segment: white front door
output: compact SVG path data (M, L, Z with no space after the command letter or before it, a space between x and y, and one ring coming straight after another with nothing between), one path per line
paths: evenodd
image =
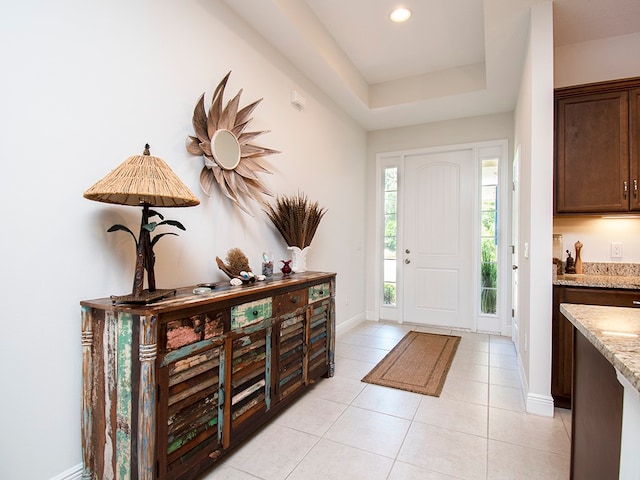
M412 154L405 157L405 186L401 266L404 286L403 320L407 322L475 330L474 302L477 297L473 289L474 281L473 255L474 247L474 198L476 194L477 176L472 148Z

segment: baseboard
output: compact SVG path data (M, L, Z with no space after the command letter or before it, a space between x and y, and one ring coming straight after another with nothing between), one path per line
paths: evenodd
M554 407L554 401L552 395L544 395L532 393L530 391L520 353L516 345L517 353L517 360L518 368L522 390L524 392L525 408L526 412L529 413L542 416L553 417L555 412Z
M336 333L338 334L346 332L360 323L366 320L365 316L361 312L361 314L355 316L337 325L336 326Z
M495 335L501 335L501 320L499 317L479 316L477 318L476 331L481 332L489 333Z
M50 480L79 480L82 478L83 468L82 462L81 463L51 478Z
M527 393L529 390L528 385L527 378L525 374L524 366L522 362L522 358L520 350L518 344L514 344L516 349L517 359L517 367L520 379L522 391Z
M549 395L542 395L538 394L528 393L526 397L526 409L527 413L543 416L550 417L554 417L554 404L553 397Z
M507 325L505 331L504 336L506 336L510 338L512 338L513 334L512 326L511 325Z

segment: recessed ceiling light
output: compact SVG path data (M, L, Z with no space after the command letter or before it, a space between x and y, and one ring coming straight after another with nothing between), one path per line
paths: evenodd
M394 22L398 23L406 21L411 17L411 11L405 8L398 8L393 11L392 11L390 15L390 19Z

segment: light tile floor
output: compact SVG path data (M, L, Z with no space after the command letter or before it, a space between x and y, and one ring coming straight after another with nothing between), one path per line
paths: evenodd
M569 479L570 412L557 409L554 419L525 413L514 346L508 338L491 335L377 322L365 322L336 337L336 375L329 379L321 379L314 387L199 480L359 480L453 480L457 479L486 480ZM411 329L421 331L458 335L462 338L441 396L437 398L364 383L359 380Z

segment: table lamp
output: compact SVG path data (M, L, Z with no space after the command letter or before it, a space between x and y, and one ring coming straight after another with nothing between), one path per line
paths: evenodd
M150 234L159 223L185 228L177 221L149 222L149 217L162 216L149 207L185 207L198 205L200 201L162 159L151 155L147 143L142 155L133 155L86 191L83 196L88 199L107 203L142 207L142 218L139 235L136 244L136 261L133 286L131 295L111 296L113 303L133 303L144 304L153 302L170 295L175 294L176 290L157 290L155 284L153 246L162 234L156 236L152 242ZM134 235L128 228L116 224L108 231L125 230ZM144 290L144 274L147 270L147 279L148 289Z

